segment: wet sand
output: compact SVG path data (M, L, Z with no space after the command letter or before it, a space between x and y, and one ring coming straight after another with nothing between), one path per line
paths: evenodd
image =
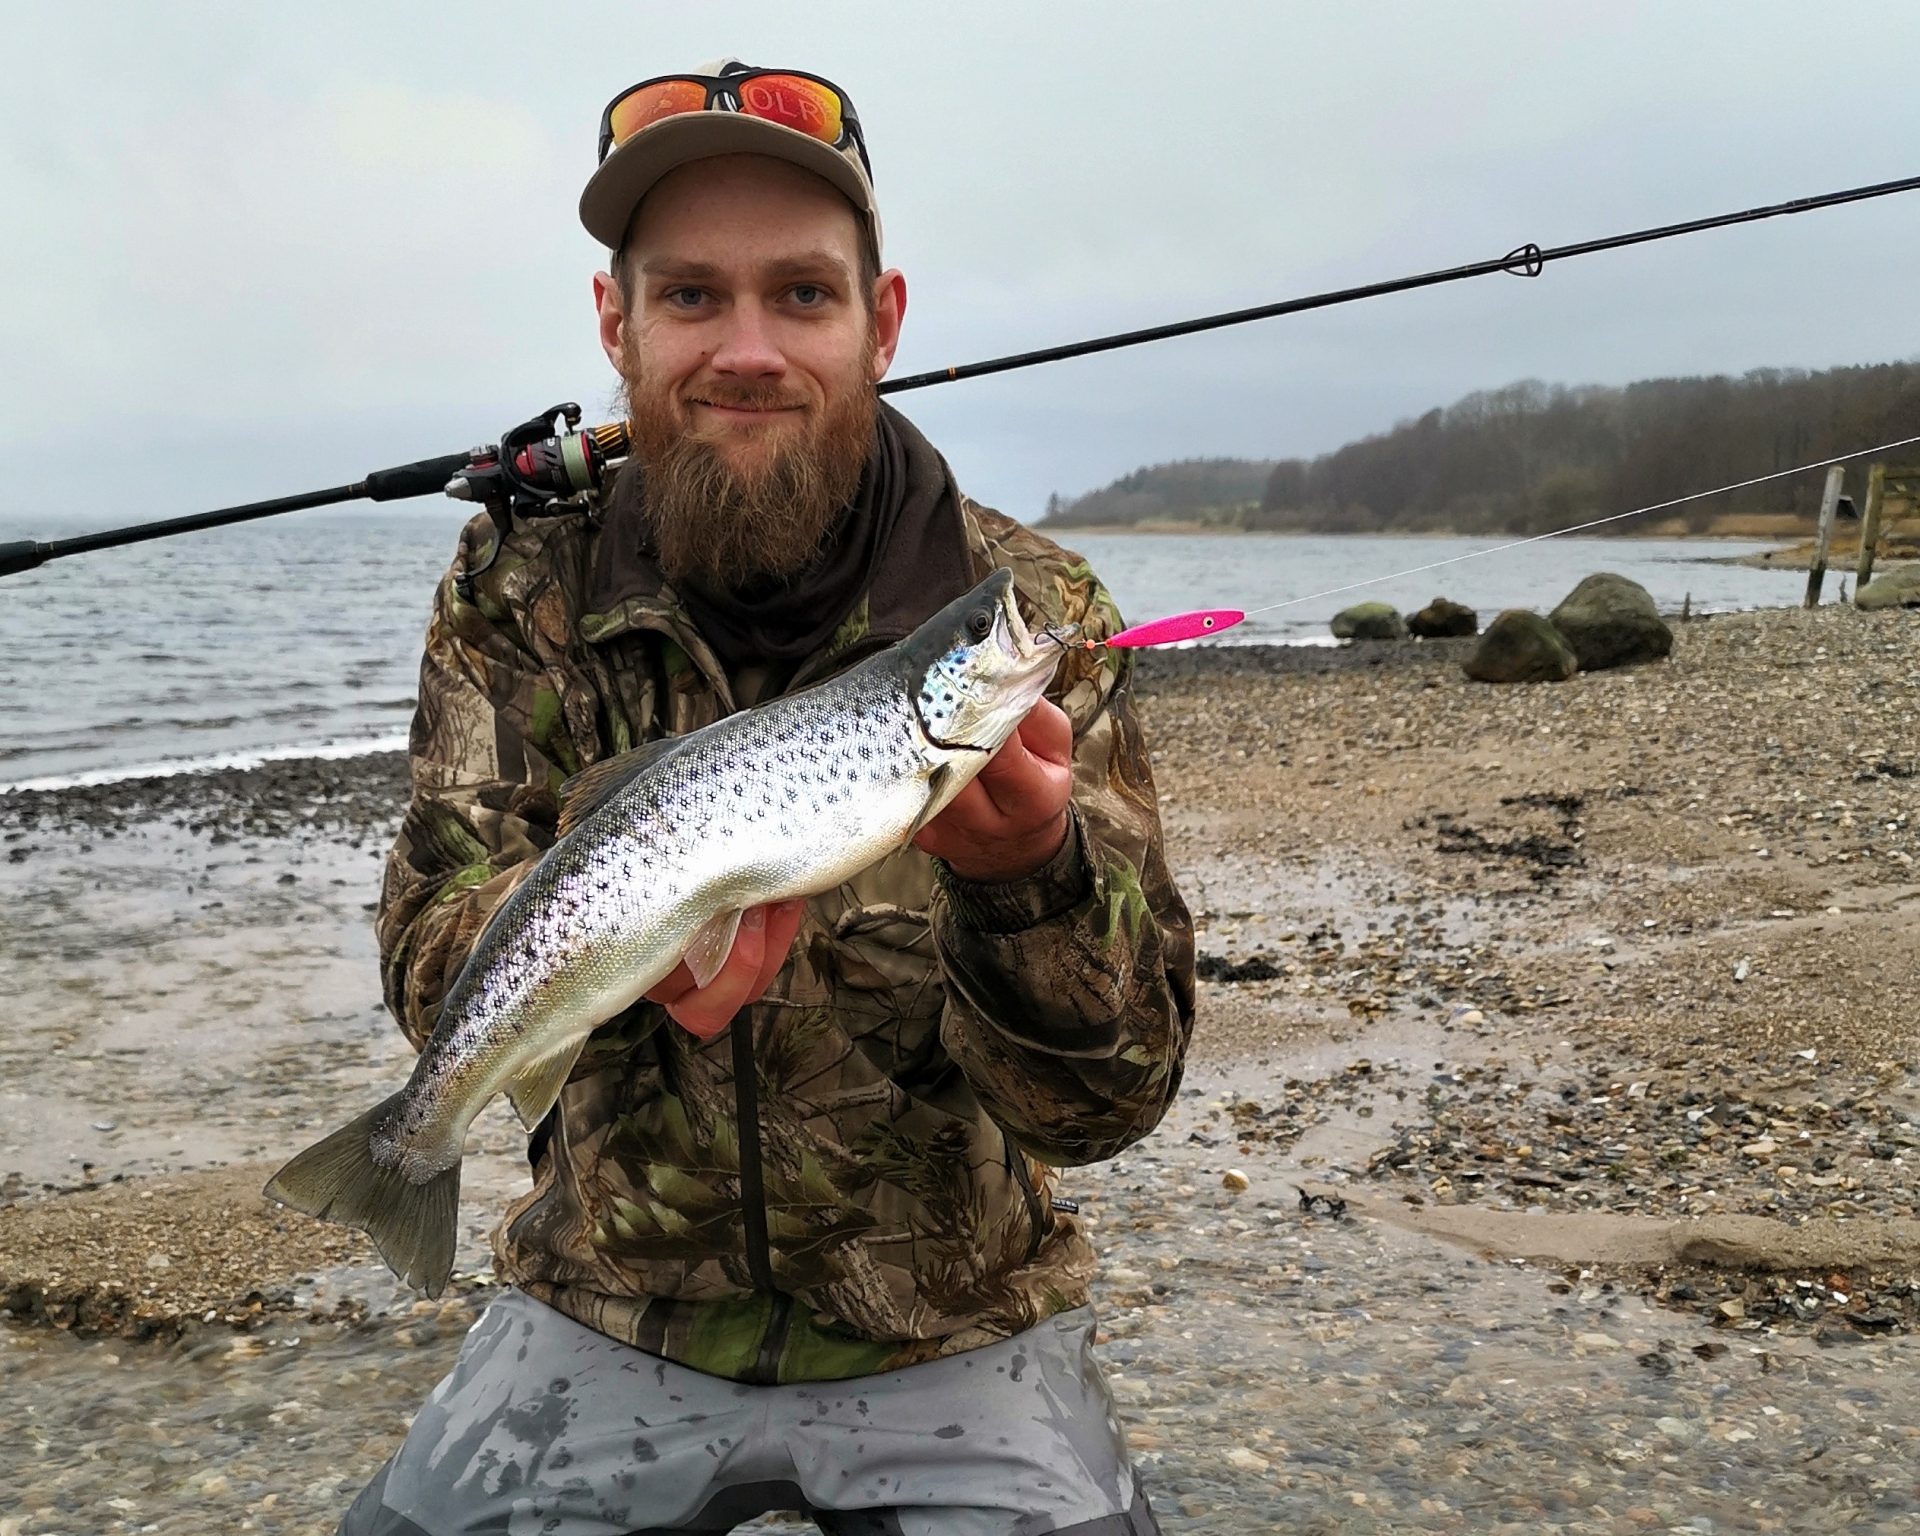
M1139 681L1174 863L1196 915L1206 983L1186 1092L1160 1132L1110 1165L1073 1174L1104 1249L1104 1351L1167 1530L1901 1530L1920 1486L1912 1329L1920 1319L1920 1118L1912 1002L1920 976L1920 622L1835 609L1733 616L1683 627L1669 664L1505 691L1465 682L1453 646L1191 651L1148 658ZM0 1053L0 1257L0 1439L29 1447L22 1484L0 1475L0 1531L323 1529L392 1446L485 1292L483 1232L524 1173L518 1127L499 1105L475 1128L456 1296L418 1312L357 1239L262 1205L254 1191L277 1161L400 1080L410 1053L379 1008L368 912L405 783L396 755L0 798L0 977L13 1001Z

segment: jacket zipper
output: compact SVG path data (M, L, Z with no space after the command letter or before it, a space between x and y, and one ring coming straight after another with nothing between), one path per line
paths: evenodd
M748 1266L756 1288L770 1297L771 1310L757 1357L745 1379L758 1385L776 1381L778 1361L783 1350L791 1306L790 1298L775 1289L771 1266L758 1116L753 1030L750 1015L742 1013L731 1026L743 1222Z
M1022 1193L1030 1220L1031 1234L1024 1263L1031 1264L1037 1256L1047 1231L1053 1225L1051 1208L1043 1205L1033 1184L1029 1167L1024 1154L1016 1147L1003 1129L1003 1142L1008 1160Z

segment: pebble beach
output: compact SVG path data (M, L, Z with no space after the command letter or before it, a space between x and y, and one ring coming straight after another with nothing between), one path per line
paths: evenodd
M1164 1125L1115 1161L1071 1175L1101 1250L1101 1347L1150 1494L1168 1532L1904 1532L1920 1517L1920 1038L1920 616L1836 607L1729 614L1678 626L1670 660L1543 685L1469 683L1455 642L1187 650L1143 658L1137 683L1174 867L1196 917L1203 984L1186 1086ZM430 1304L397 1287L358 1237L263 1205L256 1191L278 1161L403 1077L411 1053L380 1008L369 911L405 791L405 759L393 752L0 796L0 975L11 1001L0 1060L0 1534L325 1530L396 1444L489 1290L484 1234L525 1175L517 1123L497 1104L474 1127L455 1291Z

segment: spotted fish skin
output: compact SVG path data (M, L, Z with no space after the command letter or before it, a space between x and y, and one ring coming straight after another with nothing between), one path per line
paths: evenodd
M548 1113L589 1034L661 982L704 937L722 956L742 909L826 891L893 852L970 781L1043 693L1063 653L1052 637L1031 638L1014 603L1011 573L998 570L903 641L831 681L587 770L565 788L561 837L493 915L443 1002L438 1021L404 1089L292 1160L266 1185L266 1195L310 1214L363 1228L401 1278L437 1296L451 1273L460 1162L466 1127L502 1091L530 1128Z
M702 924L719 914L813 893L850 877L900 846L929 799L928 779L948 756L920 733L912 701L888 669L874 668L718 723L692 736L663 744L651 768L565 835L501 907L442 1006L452 1029L438 1029L417 1061L406 1110L389 1141L422 1177L455 1160L474 1096L487 1101L529 1063L629 1007L675 968Z

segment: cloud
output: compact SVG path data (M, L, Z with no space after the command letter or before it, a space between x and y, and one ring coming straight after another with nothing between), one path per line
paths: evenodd
M899 368L910 371L1327 288L1907 173L1904 146L1920 140L1920 98L1837 83L1818 61L1902 58L1920 38L1920 14L1893 2L1816 13L1788 0L1680 7L1623 3L1047 5L738 4L723 11L627 3L525 9L481 2L452 12L351 0L323 11L232 5L22 8L13 55L31 60L0 105L0 173L15 218L0 251L0 426L14 506L91 506L126 485L157 512L298 489L481 439L561 397L603 407L609 378L589 325L587 277L601 256L573 219L601 103L631 81L723 52L816 68L849 86L870 132L892 259L907 269L913 298ZM1210 453L1312 454L1471 390L1529 376L1572 382L1900 357L1916 352L1904 257L1920 233L1920 196L1592 259L1529 281L1499 278L931 391L903 402L948 451L969 487L1019 513L1152 460Z

